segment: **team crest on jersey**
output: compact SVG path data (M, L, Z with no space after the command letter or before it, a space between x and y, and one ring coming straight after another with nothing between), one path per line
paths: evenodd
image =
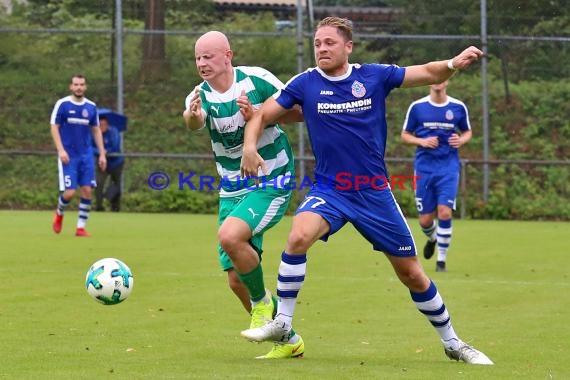
M351 87L352 91L352 93L355 97L360 98L366 95L366 90L363 84L358 81L354 81L354 82Z
M88 109L83 109L82 112L82 117L87 118L88 118L89 114L87 110Z
M454 116L453 112L451 110L447 110L445 114L446 121L447 120L453 120Z

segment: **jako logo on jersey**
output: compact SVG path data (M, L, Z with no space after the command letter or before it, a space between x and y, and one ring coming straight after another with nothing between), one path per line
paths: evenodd
M354 81L354 82L351 87L353 95L358 98L362 98L366 94L366 90L363 84L358 81Z
M400 246L398 249L398 251L411 251L412 249L412 247L410 246Z
M333 91L327 90L321 90L320 93L320 95L334 95Z

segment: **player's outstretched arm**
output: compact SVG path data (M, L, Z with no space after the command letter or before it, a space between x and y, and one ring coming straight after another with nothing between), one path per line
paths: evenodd
M484 52L473 46L470 46L456 56L449 60L438 61L434 61L421 65L415 65L406 67L406 73L401 87L414 87L440 83L448 79L458 70L467 68L474 62L480 59Z

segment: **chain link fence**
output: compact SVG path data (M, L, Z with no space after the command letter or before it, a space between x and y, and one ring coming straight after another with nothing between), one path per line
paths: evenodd
M290 18L282 21L269 12L254 16L240 13L207 27L166 27L162 30L148 29L142 20L114 19L121 12L106 10L100 14L66 22L64 27L44 27L6 24L0 28L0 99L2 128L0 132L0 208L54 209L57 192L57 160L49 131L49 117L56 100L68 94L68 82L72 74L82 72L88 79L87 97L102 107L121 111L129 117L128 129L124 134L125 156L123 211L149 212L209 212L217 206L216 190L172 186L163 191L151 190L148 180L153 173L162 172L174 179L190 175L216 176L207 132L186 132L181 118L185 96L200 80L195 67L193 48L196 38L209 29L222 30L229 35L235 55L234 64L266 67L285 82L296 73L313 65L311 33L305 13L284 13ZM566 159L570 151L570 82L568 77L557 77L553 66L539 57L569 57L570 36L500 36L490 32L484 42L489 53L484 65L478 65L453 77L447 93L464 101L469 108L474 137L462 150L462 176L457 215L466 218L570 219L570 162ZM404 66L429 60L450 58L469 45L482 45L481 34L417 34L393 31L401 13L392 13L376 23L371 13L360 10L360 14L369 15L363 22L355 22L353 62L397 63ZM429 92L426 88L395 90L387 103L389 132L387 162L392 175L412 176L414 149L401 143L399 137L408 104ZM311 175L313 162L310 147L303 125L289 125L284 128L294 144L299 173ZM413 190L409 188L393 190L408 215L415 216ZM535 52L535 59L516 59L517 53ZM158 54L147 51L157 47L152 44L160 44L164 50ZM297 201L304 194L298 190ZM327 9L320 7L318 16Z

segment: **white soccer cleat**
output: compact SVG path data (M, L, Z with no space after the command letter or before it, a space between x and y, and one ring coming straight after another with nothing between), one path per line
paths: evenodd
M277 342L288 342L291 336L291 327L287 327L285 323L274 320L262 326L245 330L241 332L241 336L249 340L249 341L258 342L270 341Z
M460 345L458 349L454 349L446 347L444 347L445 354L452 360L462 361L469 364L484 365L494 365L493 361L483 353L479 351L473 347L469 345L464 342L460 342Z

